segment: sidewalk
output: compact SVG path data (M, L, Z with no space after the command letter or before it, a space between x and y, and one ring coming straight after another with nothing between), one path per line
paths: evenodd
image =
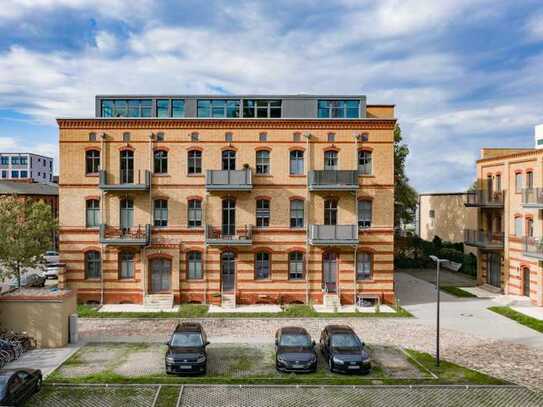
M80 345L71 345L70 347L59 348L36 349L25 353L18 359L5 365L5 369L18 368L26 368L41 369L44 379L50 374L68 358L79 349Z

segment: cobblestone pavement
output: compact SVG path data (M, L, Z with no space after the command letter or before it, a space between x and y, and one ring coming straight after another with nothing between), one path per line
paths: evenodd
M370 406L374 407L417 406L448 407L457 406L484 407L535 407L543 405L543 397L525 388L514 386L285 386L237 386L215 385L183 385L169 388L178 396L168 401L162 400L160 406L169 407L296 407L308 406L319 407ZM156 405L165 386L142 385L128 386L82 386L46 386L28 402L26 406L47 407L93 407L112 406L151 407Z
M435 329L426 325L418 324L416 319L406 318L367 318L305 319L247 319L224 319L212 318L200 320L212 341L242 342L247 343L253 340L264 340L272 344L275 332L280 326L293 325L305 327L316 340L319 336L321 331L329 323L350 325L365 342L374 344L395 345L433 354L435 350ZM443 329L441 333L441 354L442 358L511 382L543 390L543 352L528 346L480 337ZM93 341L104 341L165 342L179 321L178 319L80 319L79 330L82 340Z

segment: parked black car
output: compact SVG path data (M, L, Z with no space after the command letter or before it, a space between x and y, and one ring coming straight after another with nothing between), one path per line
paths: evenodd
M276 369L283 372L315 372L317 368L317 355L315 349L315 343L304 328L296 327L283 327L278 330L275 335L276 355Z
M320 342L321 350L328 363L331 372L346 372L368 373L371 368L371 364L369 356L364 344L358 337L350 327L338 325L327 325L321 333Z
M42 372L38 369L34 369L20 368L18 369L10 369L0 370L0 405L5 406L17 406L21 405L33 395L40 390L42 382Z
M178 324L170 339L167 343L168 347L165 357L165 361L166 373L170 374L177 373L205 374L207 370L207 358L206 347L209 343L205 331L199 323L184 323Z

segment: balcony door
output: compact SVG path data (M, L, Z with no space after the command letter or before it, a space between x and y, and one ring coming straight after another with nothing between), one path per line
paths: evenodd
M235 280L235 256L233 252L223 252L221 256L221 278L222 288L223 292L230 292L234 290Z
M530 271L527 267L522 270L523 274L523 296L530 297Z
M124 184L125 183L134 183L134 155L133 151L129 150L122 150L120 156L120 182Z
M133 227L133 220L134 204L132 199L122 199L120 202L120 228L123 232L127 232L131 228Z
M323 283L325 291L335 293L337 284L336 280L337 274L337 255L332 252L328 252L323 255Z
M222 234L225 236L231 236L235 235L236 224L235 215L235 200L231 199L224 199L222 202Z
M487 283L495 287L501 288L501 256L496 253L489 253L487 256Z
M236 152L233 150L226 150L222 152L222 169L225 170L235 170L236 166Z
M171 260L164 258L157 258L150 261L151 278L151 282L150 293L170 292L171 272Z

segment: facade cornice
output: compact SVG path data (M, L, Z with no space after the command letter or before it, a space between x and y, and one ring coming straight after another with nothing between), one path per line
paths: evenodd
M336 120L332 119L202 119L126 118L89 118L85 119L71 118L58 118L57 123L60 129L94 129L98 130L119 129L192 129L196 128L201 129L205 128L212 129L294 129L298 130L321 129L360 129L393 130L396 124L396 119L373 119L369 118L361 119Z
M477 160L476 163L483 163L492 162L494 161L499 163L500 162L505 160L524 157L537 155L543 153L543 149L535 149L532 151L527 151L509 154L495 157L492 157L480 159Z

